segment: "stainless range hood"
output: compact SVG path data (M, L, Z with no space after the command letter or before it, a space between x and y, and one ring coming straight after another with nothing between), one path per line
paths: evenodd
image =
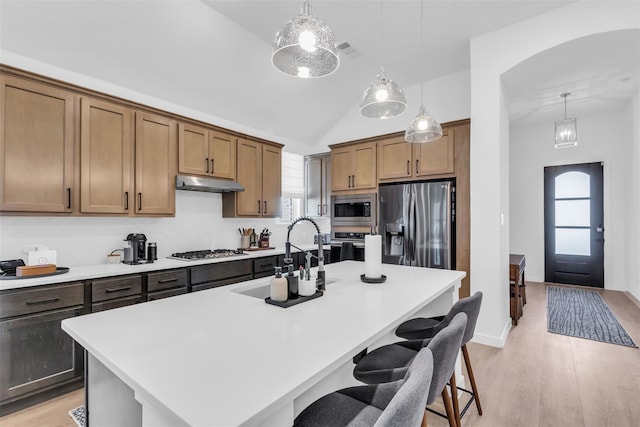
M230 192L239 192L244 191L244 187L239 183L235 181L222 179L179 175L176 178L176 190L183 190L207 192L217 193Z

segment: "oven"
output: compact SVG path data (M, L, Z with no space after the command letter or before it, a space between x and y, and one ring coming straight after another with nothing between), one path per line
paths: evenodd
M331 197L331 227L364 227L371 228L376 226L376 193L370 193L368 194L344 195L335 195Z
M339 262L341 259L343 247L343 243L351 243L353 252L352 257L348 257L348 259L352 259L358 261L364 261L364 237L370 233L352 232L343 232L336 231L332 232L331 247L331 262Z

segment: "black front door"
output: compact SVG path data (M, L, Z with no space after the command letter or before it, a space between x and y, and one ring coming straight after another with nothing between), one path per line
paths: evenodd
M545 250L545 282L604 287L603 173L602 162L592 163L545 167L544 172Z

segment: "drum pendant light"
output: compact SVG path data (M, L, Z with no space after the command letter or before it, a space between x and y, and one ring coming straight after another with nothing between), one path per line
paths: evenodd
M564 93L560 96L564 98L564 120L558 121L555 122L555 148L560 148L577 146L577 118L567 119L566 116L566 99L571 93Z
M381 66L380 72L377 76L376 80L367 89L364 93L360 103L360 112L362 116L370 118L384 119L396 116L404 112L406 108L406 100L403 91L396 83L388 79L384 70ZM382 0L381 3L381 36L380 57L382 63L383 40L383 19Z
M424 94L424 81L421 81L421 105L418 114L411 122L405 133L405 141L412 143L425 143L434 141L442 137L442 129L440 125L427 111L424 106L423 96ZM423 46L423 1L421 1L421 10L420 15L421 19L420 30L420 51L422 54ZM426 57L426 55L421 56Z
M273 46L272 63L276 68L286 74L301 78L314 78L323 77L333 73L339 67L339 59L335 37L331 29L319 19L312 15L310 2L304 1L300 14L288 22L276 35Z

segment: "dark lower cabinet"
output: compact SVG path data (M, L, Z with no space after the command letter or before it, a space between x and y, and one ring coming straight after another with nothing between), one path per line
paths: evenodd
M239 260L196 266L190 268L190 280L191 292L199 291L212 288L231 284L253 279L253 260L249 259Z
M82 386L83 374L83 349L68 335L61 328L61 321L84 313L84 284L79 282L70 284L55 285L4 292L0 293L0 308L2 308L0 326L0 415L7 414Z
M148 273L145 274L146 290L146 301L150 301L187 293L188 289L188 273L187 269L179 269L175 270L171 270L158 272Z
M125 306L141 302L143 301L142 294L142 277L139 273L132 275L120 276L105 278L95 279L91 281L91 311L96 312Z

